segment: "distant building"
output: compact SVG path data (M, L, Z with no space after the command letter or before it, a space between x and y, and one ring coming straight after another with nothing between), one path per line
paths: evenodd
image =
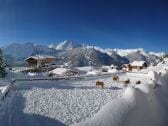
M44 55L34 55L36 56L31 56L24 60L27 62L28 66L28 67L35 68L47 67L54 62L56 58L52 56Z
M131 71L132 69L130 64L123 64L122 66L122 70L125 71Z
M147 65L146 61L135 61L130 64L132 69L133 71L133 69L138 70L139 70L143 69L147 67Z
M147 67L147 65L146 61L135 61L133 62L128 64L124 64L122 67L122 70L126 71L139 70L143 69Z

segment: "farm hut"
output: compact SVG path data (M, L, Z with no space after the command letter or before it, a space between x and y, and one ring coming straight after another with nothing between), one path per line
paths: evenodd
M27 62L28 66L29 67L34 68L49 67L49 65L53 63L54 62L56 58L52 56L44 55L34 55L36 56L31 56L24 60Z
M135 61L130 64L133 71L133 68L135 70L139 70L143 69L147 67L147 63L144 61Z
M123 64L122 66L122 70L125 71L131 71L132 69L131 65L129 64Z

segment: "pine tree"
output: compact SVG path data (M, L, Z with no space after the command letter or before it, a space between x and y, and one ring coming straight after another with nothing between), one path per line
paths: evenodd
M1 48L0 51L0 78L4 78L6 76L6 72L5 67L6 69L6 64L4 60L3 54Z

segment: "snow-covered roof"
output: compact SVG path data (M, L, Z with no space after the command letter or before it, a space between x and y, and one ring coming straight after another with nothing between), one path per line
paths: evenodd
M55 57L54 56L44 55L34 55L36 56L31 56L24 60L27 60L31 58L38 60L42 60L48 58L55 59Z
M142 66L145 65L143 64L147 62L144 61L135 61L131 63L131 66Z
M164 58L163 60L167 62L168 60L168 58Z

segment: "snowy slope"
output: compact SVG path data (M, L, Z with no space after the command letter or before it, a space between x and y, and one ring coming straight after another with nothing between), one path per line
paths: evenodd
M62 81L54 82L50 81L30 82L26 82L18 83L16 87L17 91L15 98L12 103L11 109L12 113L10 113L12 118L12 122L13 126L20 126L24 124L26 126L30 126L32 123L37 126L42 126L38 119L35 115L38 115L42 117L46 117L57 120L63 124L68 125L80 122L86 119L86 118L93 117L94 114L98 112L100 108L101 108L108 102L115 98L121 97L124 89L122 84L113 84L114 88L111 88L111 77L105 77L103 78L99 78L100 81L104 81L106 85L105 84L106 89L96 88L95 85L97 78L93 79L74 81ZM27 115L34 115L35 119L27 120L28 117L31 118ZM48 125L53 126L57 125L57 123L48 122Z
M82 47L82 44L77 43L73 41L70 41L66 40L62 42L57 45L53 44L51 44L50 43L49 48L53 48L57 50L67 50L75 48Z
M148 62L149 63L153 62L159 58L157 57L160 57L166 54L162 52L159 53L149 52L143 49L144 48L132 49L104 49L100 47L94 46L86 46L86 48L94 48L94 49L104 53L106 53L110 56L114 58L115 56L117 61L118 60L119 60L126 63L126 60L130 61L128 62L133 62L135 60L139 61L143 60Z
M24 43L22 44L18 43L14 43L12 44L11 44L5 47L3 47L4 55L5 58L8 64L13 65L11 64L15 64L19 62L19 65L24 65L24 59L25 59L30 56L39 54L44 55L50 55L54 56L56 55L58 51L54 50L56 49L51 49L44 45L39 45L32 43Z
M79 52L82 52L84 49L89 51L93 49L98 52L104 54L105 57L104 58L100 57L98 57L97 61L101 61L102 59L106 59L105 63L103 60L103 65L107 65L107 59L109 62L112 58L113 60L113 62L118 64L119 65L126 63L131 62L134 60L144 60L148 62L149 63L153 62L160 56L164 55L164 53L159 53L149 52L141 48L137 49L104 49L100 47L94 46L90 46L71 41L66 40L58 44L52 44L48 46L31 43L20 44L16 43L11 44L5 47L3 47L4 54L8 64L18 66L24 66L24 59L31 55L38 55L36 54L47 55L58 56L59 59L59 57L62 52L69 53L68 55L71 57L75 56L70 54L73 52L70 50L74 50L75 52L75 49L79 50ZM78 55L78 52L76 52L76 57L79 57L73 62L78 62L78 59L82 59L84 57ZM62 65L71 61L65 61L65 63L62 59ZM93 64L101 64L97 62ZM87 63L80 63L83 64L89 64ZM89 52L85 54L87 55ZM77 66L79 65L75 65L73 66ZM84 65L80 65L78 66L82 66ZM107 57L108 54L108 59ZM89 60L89 55L88 58ZM80 61L83 62L85 61ZM88 61L91 62L93 61Z
M21 126L23 125L28 126L33 124L37 126L46 125L54 126L55 125L71 125L94 126L142 126L167 126L167 118L168 102L167 98L168 94L168 84L167 86L168 76L168 63L166 58L164 63L160 62L157 66L152 66L145 70L136 73L118 74L121 82L116 82L112 81L111 75L92 77L80 80L41 81L19 82L15 85L16 95L12 102L8 107L10 118L10 122L14 126ZM105 82L105 89L96 88L95 84L97 80ZM123 81L129 78L131 81L131 83L127 89L124 86ZM135 82L138 80L141 80L141 84L136 86ZM7 122L3 121L4 125ZM6 115L5 118L9 118ZM160 75L157 73L161 72ZM1 116L0 117L3 120Z
M110 48L104 49L103 48L96 46L85 46L88 48L95 48L95 49L108 54L108 55L112 55L110 54L115 53L121 56L122 57L124 57L130 54L137 53L139 53L145 56L153 55L159 57L163 56L164 55L166 54L163 52L157 52L159 53L153 52L149 52L143 49L144 48L129 49L116 49L118 48L114 49L108 49Z
M112 101L121 97L126 89L122 83L114 82L112 80L111 75L106 76L94 77L88 78L83 80L53 81L38 81L22 82L18 82L15 86L16 91L16 95L11 105L11 111L10 115L12 119L11 121L14 126L21 126L23 125L28 126L32 124L32 123L37 126L41 126L40 122L44 122L47 125L53 126L60 123L67 125L75 124L85 120L93 117L103 106ZM127 75L123 74L124 75L120 75L120 80L126 80L128 77L131 78L131 82L130 86L134 86L138 76L140 78L145 81L143 82L149 81L146 76L142 75L131 74ZM105 89L96 88L95 84L97 80L105 82ZM51 119L58 120L53 122ZM48 120L47 123L43 120ZM40 117L42 120L39 120Z
M112 57L106 54L94 49L95 48L87 48L84 47L80 48L75 48L60 54L58 57L59 57L59 61L57 63L61 62L59 63L61 64L69 62L69 65L72 66L78 67L87 66L94 66L109 65L113 64L118 66L122 64L117 58L115 59Z
M143 126L167 126L168 120L167 121L168 113L168 100L167 98L168 94L167 89L168 91L168 69L163 68L163 64L157 66L161 71L161 75L158 75L157 72L149 71L148 69L149 73L146 76L151 79L149 82L138 85L134 87L131 87L127 88L122 98L112 101L108 103L91 119L81 123L75 125L84 126ZM152 70L157 71L154 66Z

